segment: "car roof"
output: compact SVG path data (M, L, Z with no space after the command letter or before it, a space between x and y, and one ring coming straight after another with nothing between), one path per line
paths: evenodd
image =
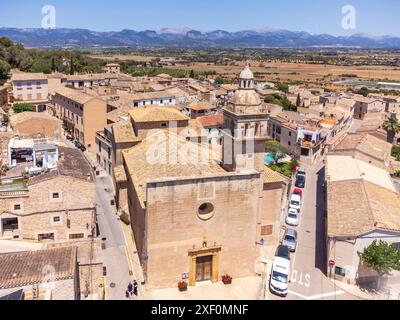
M299 200L302 198L300 196L296 194L292 194L291 199L292 200Z
M276 254L276 256L281 256L282 254L283 253L288 256L289 256L290 252L289 254L289 248L287 246L281 245L279 246L278 246Z
M297 237L297 231L293 229L287 229L285 233L285 237L287 235L289 235Z
M298 210L293 208L289 208L288 213L293 213L297 215L298 215Z
M272 271L277 271L279 272L288 274L289 272L290 265L290 261L286 259L279 257L275 257L272 269L274 270Z

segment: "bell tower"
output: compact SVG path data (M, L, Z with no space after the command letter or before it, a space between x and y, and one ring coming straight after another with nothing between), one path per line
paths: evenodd
M240 87L236 92L232 101L223 109L225 130L223 138L223 157L222 166L228 171L254 171L263 172L265 169L264 159L265 151L265 146L268 134L267 127L269 115L267 111L263 106L259 96L254 88L254 76L248 63L239 76Z

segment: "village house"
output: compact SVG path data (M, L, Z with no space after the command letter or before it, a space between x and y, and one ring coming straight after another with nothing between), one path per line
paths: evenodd
M214 105L206 101L195 101L185 106L182 111L184 114L192 119L195 119L199 117L203 117L208 115L215 114L217 111L217 107Z
M386 105L383 101L379 99L360 96L354 96L355 103L354 108L354 118L362 120L374 118L382 118L382 113L385 112Z
M193 142L182 136L161 130L151 135L135 146L122 152L123 160L123 170L118 170L121 181L125 180L128 209L137 248L147 285L150 289L170 287L175 287L178 281L187 280L191 287L202 281L220 282L222 274L229 274L235 278L254 276L259 255L258 244L262 239L266 241L276 241L279 235L282 203L286 196L288 180L267 168L264 163L265 143L267 136L267 123L268 115L254 89L254 77L248 65L240 75L240 87L230 104L224 111L224 127L229 130L224 133L223 151L217 146ZM233 235L231 230L236 230L240 237Z
M76 89L81 89L91 87L94 85L101 85L106 86L114 84L118 80L118 75L113 73L104 73L96 74L90 73L88 74L72 75L68 75L67 78L66 85Z
M42 73L28 73L18 72L12 74L11 81L13 88L13 97L14 103L26 103L31 104L34 108L34 112L42 112L46 111L49 103L48 96L49 93L48 88L48 80L46 75Z
M19 177L7 177L1 180L0 185L0 239L15 239L37 241L55 241L90 238L95 236L95 196L94 179L90 167L79 150L59 147L55 154L59 156L58 161L45 171L34 172L32 176L26 175ZM36 148L34 152L40 152Z
M222 132L224 124L224 118L222 114L211 114L213 115L209 115L197 118L197 119L201 124L206 131L207 133L207 139L209 144L216 144L221 145L222 143Z
M120 69L120 65L116 63L110 63L105 66L104 71L107 73L119 74L121 70Z
M160 92L155 92L137 93L132 95L131 98L133 107L138 107L155 105L164 106L172 106L176 105L176 98L173 93L172 93L168 91L158 91Z
M328 155L326 169L327 191L328 196L327 205L327 259L332 262L328 267L327 273L329 277L351 284L366 285L376 284L379 277L377 273L362 262L359 255L375 240L382 240L400 248L400 198L387 171L351 156L345 156L338 154ZM396 272L388 280L395 282L400 273Z
M64 126L68 132L72 135L74 139L78 141L89 149L93 151L95 147L95 136L97 131L103 130L107 123L107 102L98 97L92 96L78 90L77 90L64 87L57 90L52 98L52 104L54 105L55 117L62 120Z

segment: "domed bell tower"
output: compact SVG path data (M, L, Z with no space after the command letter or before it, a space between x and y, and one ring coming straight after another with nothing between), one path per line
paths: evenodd
M223 110L224 118L224 126L225 130L223 140L223 161L222 165L226 170L239 172L250 171L264 172L265 168L264 160L265 152L265 146L267 139L267 127L269 115L267 111L263 106L259 96L254 88L254 75L248 63L239 76L239 81L240 87L236 92L232 100Z

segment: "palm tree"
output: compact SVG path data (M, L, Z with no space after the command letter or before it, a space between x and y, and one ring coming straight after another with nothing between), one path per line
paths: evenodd
M396 134L400 133L400 123L398 119L396 117L392 116L385 121L382 127L388 134L387 136L387 140L388 142L393 144Z

